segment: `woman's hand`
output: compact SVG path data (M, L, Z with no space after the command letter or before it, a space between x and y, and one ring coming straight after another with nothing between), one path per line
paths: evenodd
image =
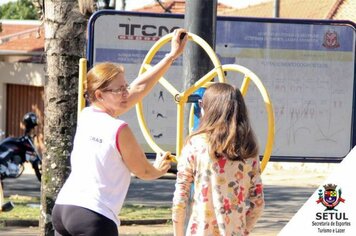
M188 37L187 33L185 29L179 28L181 29L178 29L174 30L173 35L171 42L171 50L169 54L167 55L169 56L174 60L178 58L182 53L184 49L188 39ZM182 35L182 40L181 38ZM184 34L184 38L183 36Z
M153 165L155 168L163 173L166 173L171 167L171 163L169 158L170 152L165 152L164 154L160 153L157 153L155 161Z

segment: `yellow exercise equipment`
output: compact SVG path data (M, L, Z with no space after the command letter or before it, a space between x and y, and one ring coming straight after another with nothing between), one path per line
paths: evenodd
M78 100L77 121L79 118L79 114L81 110L85 107L84 86L86 82L87 68L87 61L85 58L81 58L79 62L79 73L78 92Z
M218 77L219 82L227 82L223 72L227 71L233 71L244 74L244 78L240 90L242 95L246 95L250 81L254 82L254 83L261 93L267 112L267 123L268 125L267 140L263 157L261 161L261 170L264 170L271 156L274 139L274 133L275 125L273 107L268 92L258 77L250 70L242 66L234 64L221 65L220 61L211 47L203 39L196 35L188 32L188 39L194 41L203 48L213 62L214 68L196 82L190 87L181 93L162 76L159 81L173 96L177 105L177 127L176 150L176 155L179 156L183 145L184 111L185 102L187 104L188 97L201 87L205 87L209 85L214 77ZM147 127L143 112L142 102L139 102L136 106L136 110L140 127L145 139L151 148L157 153L162 153L163 151L154 141ZM147 54L143 62L139 71L139 75L143 73L151 67L150 63L162 46L171 40L173 36L172 33L164 36L154 44ZM78 114L85 107L84 88L84 84L86 80L87 68L87 60L81 57L79 65L78 107ZM192 117L193 109L191 109L189 124L192 128L193 121ZM171 155L171 160L177 162L175 156Z
M173 96L177 105L177 127L176 150L176 155L179 156L183 145L184 111L185 102L187 104L188 97L201 87L203 86L207 86L214 77L218 77L219 82L227 82L224 73L226 71L233 71L245 74L240 90L242 94L246 95L250 81L254 82L261 94L265 104L267 112L267 117L268 131L264 154L261 163L261 170L264 170L271 156L274 139L274 115L272 103L269 94L258 77L251 71L245 67L233 64L225 65L221 65L220 61L211 47L203 39L196 35L188 32L188 39L193 41L202 47L209 56L212 61L214 68L183 92L179 92L172 84L167 81L164 77L160 78L159 83L167 89ZM136 106L136 110L140 127L144 137L149 145L156 153L160 153L164 152L155 142L152 137L147 126L144 116L142 102L139 102ZM161 38L154 44L145 57L138 74L143 73L151 67L150 63L162 46L171 40L173 36L173 32ZM177 162L175 156L171 155L171 160ZM190 118L189 124L192 125L192 119Z

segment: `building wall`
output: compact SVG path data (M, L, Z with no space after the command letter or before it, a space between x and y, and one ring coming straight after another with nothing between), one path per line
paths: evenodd
M14 108L10 108L6 107L6 84L10 84L29 85L34 86L43 87L45 83L45 79L44 66L43 64L23 63L18 63L0 62L0 122L0 130L5 131L6 129L6 112L10 109L16 109Z

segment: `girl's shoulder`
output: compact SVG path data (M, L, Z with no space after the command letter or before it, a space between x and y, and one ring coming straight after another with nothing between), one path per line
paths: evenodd
M205 135L199 134L200 135L195 135L189 138L186 144L185 145L185 149L190 151L193 154L197 154L197 153L201 154L207 152L208 150L208 144Z
M194 147L195 149L201 147L206 147L207 145L207 139L205 134L197 134L199 135L194 135L188 138L187 142L186 142L185 146L190 147Z
M198 135L194 135L190 137L188 141L193 143L196 142L204 142L204 144L207 140L206 134L196 134Z

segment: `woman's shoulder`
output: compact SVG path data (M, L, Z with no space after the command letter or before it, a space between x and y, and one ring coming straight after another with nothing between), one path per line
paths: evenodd
M84 115L83 114L87 116L91 116L95 114L105 114L105 112L94 106L86 106L88 107L84 107L81 112L80 115Z
M96 122L108 124L106 125L111 126L116 124L119 126L125 125L128 123L123 120L119 118L121 117L116 117L116 118L111 116L105 112L93 106L88 106L83 109L80 115L80 116L85 117L86 120L95 120Z
M118 128L122 128L129 125L128 124L126 121L125 121L118 118L116 120L116 124L120 127Z

